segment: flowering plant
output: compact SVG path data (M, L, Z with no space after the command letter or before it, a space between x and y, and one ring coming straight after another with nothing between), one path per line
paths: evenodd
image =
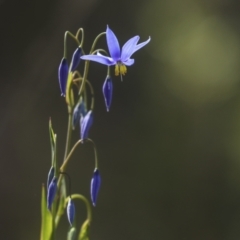
M107 76L103 84L103 93L107 112L111 107L113 86L110 70L110 66L115 65L115 75L125 75L127 70L125 66L130 66L134 63L134 59L131 59L132 54L150 42L150 38L141 44L137 44L139 40L139 36L135 36L126 42L121 51L117 38L111 29L107 25L107 31L99 34L95 39L88 55L84 55L84 51L83 47L84 41L84 31L81 27L75 35L68 31L64 35L64 54L59 66L58 75L61 94L65 99L68 111L68 123L65 152L62 165L57 158L57 136L54 132L51 120L49 122L49 129L51 149L51 164L46 185L47 190L43 184L42 190L41 209L42 217L40 240L54 240L59 222L66 209L67 216L70 226L67 238L69 240L89 240L89 231L92 220L92 212L91 205L86 197L80 194L71 194L71 181L70 177L66 171L67 166L75 149L81 144L90 143L93 147L95 159L95 166L90 185L90 192L92 205L96 207L98 194L101 183L101 179L99 170L96 146L93 140L89 138L89 131L93 123L94 97L94 90L92 85L88 78L88 72L90 61L95 61L107 66ZM74 203L77 199L83 201L87 209L87 217L81 227L77 238L77 230L75 218L75 207ZM67 37L72 37L77 44L77 47L73 55L69 66L67 58ZM95 49L97 43L100 37L106 35L107 44L110 55L103 49ZM71 141L72 129L80 128L79 140L72 146ZM84 71L82 75L77 69L82 59L85 60ZM66 185L66 177L68 178L69 186ZM78 39L81 35L81 41ZM102 56L101 52L106 54Z

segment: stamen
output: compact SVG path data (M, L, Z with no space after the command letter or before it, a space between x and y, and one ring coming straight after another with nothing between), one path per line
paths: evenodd
M127 71L127 69L125 65L123 64L121 64L120 67L120 73L123 75L125 75Z
M120 71L119 64L116 64L115 67L115 75L118 76L119 76Z

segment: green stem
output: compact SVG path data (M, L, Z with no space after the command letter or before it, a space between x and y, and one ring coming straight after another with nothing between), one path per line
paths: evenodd
M81 86L79 90L78 95L81 95L85 86L85 82L87 78L88 74L89 67L90 61L88 60L86 61L85 62L84 71L83 80ZM95 39L92 45L90 52L90 54L92 54L98 41L100 37L106 34L105 32L101 33L100 33Z
M96 146L93 140L89 138L86 140L91 143L92 143L94 149L95 163L95 168L98 168L98 160Z
M72 194L71 197L73 199L77 199L81 200L85 203L87 211L87 219L89 220L89 224L92 220L92 215L91 206L88 200L87 199L87 198L80 194ZM68 202L68 199L66 199L66 202Z
M79 41L78 40L71 32L67 31L66 30L64 37L64 53L63 57L66 58L67 58L67 37L68 35L74 39L77 43L79 46Z
M69 151L69 149L71 140L72 126L72 109L68 106L69 115L68 116L68 121L67 136L65 148L64 161L67 156Z
M82 46L84 42L84 29L83 28L79 28L76 34L76 39L78 40L80 32L81 34L81 42L79 46L82 47Z

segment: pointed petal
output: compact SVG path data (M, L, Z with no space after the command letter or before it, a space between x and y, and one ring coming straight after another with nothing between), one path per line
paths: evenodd
M94 61L102 64L110 66L110 65L114 65L116 63L112 58L101 55L102 56L98 55L85 55L81 57L81 59L86 60Z
M135 61L134 59L128 59L127 61L123 62L124 65L129 66L133 65Z
M138 36L136 36L132 38L127 41L122 48L121 58L122 62L126 61L132 54L135 49L136 46L138 41L139 41L140 37Z
M113 60L118 61L120 58L120 48L119 43L117 39L117 38L113 32L108 26L107 24L106 36L107 42L107 43L110 55L111 56Z
M132 54L140 49L150 42L151 38L150 36L149 39L144 42L140 43L141 44L136 45L134 51L133 50Z

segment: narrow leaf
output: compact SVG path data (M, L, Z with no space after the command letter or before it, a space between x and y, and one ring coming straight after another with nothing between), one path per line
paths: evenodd
M50 240L50 238L52 230L52 216L50 212L48 211L46 202L45 189L44 184L42 187L41 205L41 233L40 240Z

